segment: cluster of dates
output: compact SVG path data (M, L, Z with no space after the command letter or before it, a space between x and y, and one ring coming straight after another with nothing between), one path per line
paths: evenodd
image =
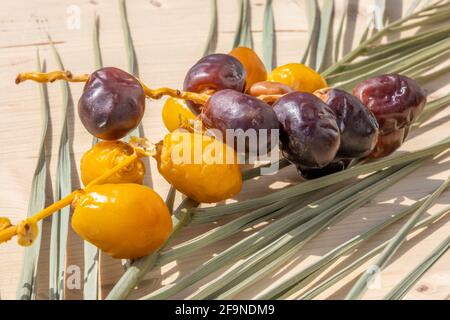
M304 178L314 178L345 169L353 159L383 157L395 151L406 138L411 124L422 110L426 101L426 94L413 80L398 74L381 75L366 80L356 86L352 94L336 88L328 88L325 80L315 71L299 63L291 63L278 67L268 74L262 62L252 49L239 47L227 54L214 54L203 57L186 73L183 91L166 88L151 90L130 74L117 68L107 67L95 71L85 78L86 83L78 104L79 118L91 134L102 140L85 153L81 161L81 177L86 188L75 192L73 204L75 210L71 225L80 236L116 258L137 258L151 253L163 244L171 233L172 225L168 208L158 194L143 184L145 167L135 146L119 140L128 134L139 125L145 112L145 96L157 98L165 94L172 96L167 100L163 109L163 120L170 133L155 146L155 152L151 154L156 159L160 174L179 191L199 202L219 202L232 197L241 191L242 178L235 150L228 145L229 141L222 141L201 133L178 130L182 119L200 119L204 127L218 130L227 138L227 130L244 133L249 130L266 131L267 147L272 147L272 131L276 130L279 144L285 158L295 165ZM201 140L200 162L177 163L173 161L172 151L187 139L192 147L196 138ZM30 73L29 78L40 82L51 81L50 75L60 75L59 79L72 80L66 72L58 71L50 74ZM203 159L208 148L217 151L223 162L207 163ZM36 229L36 220L28 219L23 225ZM28 246L31 238L26 231L22 237ZM248 145L244 152L253 152L255 146ZM234 157L234 163L228 163L230 150ZM19 234L23 228L19 228L10 232ZM100 176L101 184L95 185ZM193 150L192 158L198 150Z
M328 88L324 79L313 70L301 64L291 63L277 68L267 75L264 65L253 51L247 48L237 48L228 54L213 54L202 58L187 72L184 82L184 90L194 92L211 94L208 102L204 105L187 102L192 113L199 116L206 127L218 129L224 132L228 129L255 130L265 129L269 131L276 129L280 131L280 146L285 157L294 164L305 178L314 178L345 169L353 159L383 157L395 151L405 140L411 124L422 110L426 101L425 92L415 81L405 76L397 74L380 75L366 80L356 86L351 94L340 89Z
M227 129L245 133L249 129L258 131L266 129L268 148L272 145L270 139L272 130L279 130L280 146L285 157L294 164L305 178L313 178L345 169L352 159L383 157L395 151L405 140L411 124L422 110L427 99L423 90L414 80L399 74L380 75L366 80L356 86L351 94L340 89L328 88L325 80L313 70L301 64L293 63L278 67L268 74L263 64L254 51L240 46L227 54L212 54L202 58L189 69L184 80L184 91L210 95L205 105L186 100L189 111L184 106L184 101L169 98L163 110L163 119L170 130L176 129L179 118L201 118L204 127L221 130L225 138ZM133 77L125 72L114 68L103 68L91 74L79 103L80 118L91 133L102 139L117 139L123 137L141 121L145 108L145 94L140 83Z
M225 158L228 140L222 142L200 133L204 149L215 143L222 152L224 163L175 163L172 159L172 150L179 144L182 137L194 140L197 133L175 130L179 127L181 118L195 119L200 118L205 127L219 130L225 139L228 129L244 134L249 130L266 130L267 147L272 147L271 130L278 130L280 147L284 156L295 165L304 178L314 178L345 169L353 159L385 156L399 147L407 136L409 126L423 109L426 99L423 91L412 79L396 74L373 77L356 86L353 95L342 90L327 87L325 80L313 70L301 64L293 63L278 67L269 74L258 56L249 48L237 48L228 54L213 54L204 57L191 67L184 79L184 92L208 96L204 103L173 98L168 99L163 109L163 120L170 132L160 144L156 157L159 172L178 190L199 202L218 202L229 198L240 192L242 181L239 167L236 163L228 164ZM122 70L109 67L95 71L88 78L78 105L80 119L90 133L103 140L83 156L81 172L85 186L103 171L112 168L124 157L132 153L130 146L116 140L124 137L140 123L145 111L146 92L140 81ZM91 206L77 206L72 224L75 230L85 238L116 257L134 257L146 254L168 237L171 229L166 208L161 199L153 201L161 207L145 217L158 217L159 222L149 223L146 232L137 233L133 231L142 227L130 228L127 237L133 245L122 250L120 244L112 245L118 239L113 231L111 237L105 240L105 232L99 237L90 236L94 217L99 216ZM115 194L128 194L127 187L137 196L136 184L142 185L145 167L139 158L107 182L117 185L102 190L104 198L109 200L96 207L109 216L114 212L120 212L127 207L137 215L135 221L140 221L139 203L123 195L125 205L118 211L112 203L117 203L117 197L107 192L115 189ZM147 230L158 236L144 239L135 235L148 234ZM135 243L144 244L141 250L133 250ZM244 151L253 152L250 144ZM152 193L143 187L147 197ZM121 193L117 191L119 187L125 190ZM129 188L123 183L131 183ZM110 209L104 210L105 204Z

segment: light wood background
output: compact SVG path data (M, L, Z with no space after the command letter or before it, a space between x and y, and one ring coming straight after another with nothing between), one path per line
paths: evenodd
M13 81L18 72L35 69L35 55L37 46L49 69L55 69L55 62L48 45L46 32L50 33L56 43L66 67L76 74L93 70L93 59L91 35L94 11L101 16L101 45L105 64L126 69L126 57L117 1L97 0L17 0L0 2L0 200L1 216L10 216L15 223L26 216L32 177L37 158L40 129L39 92L37 86L31 82L16 86ZM172 0L128 0L128 12L142 79L153 87L162 86L181 87L185 72L202 54L210 21L209 0L176 1ZM435 189L450 172L450 158L446 155L427 163L414 173L379 195L369 203L310 242L284 267L262 281L239 294L238 298L250 298L262 288L318 258L334 247ZM428 229L419 232L402 246L382 275L380 288L368 290L364 298L381 298L450 233L450 219L446 217ZM303 1L274 0L277 64L299 61L306 44L307 26ZM216 253L220 252L244 236L255 231L256 227L217 243L161 268L150 272L132 297L136 298L183 275ZM405 297L411 299L448 299L450 295L450 253L446 253ZM16 287L20 274L23 251L13 240L0 247L0 293L2 299L14 299ZM401 150L412 150L427 146L448 136L450 131L450 107L434 117L421 128L414 132ZM51 104L51 125L47 140L47 147L51 182L53 185L61 123L62 99L60 85L49 85ZM218 53L230 51L238 17L236 1L221 0L218 5L219 17ZM265 177L246 183L239 199L265 194L284 185L301 181L290 167L274 177ZM346 26L345 51L351 47L351 37L358 40L370 16L369 9L372 1L350 1L349 21ZM69 117L72 159L74 168L78 167L80 156L90 147L91 137L82 126L77 116L71 110ZM143 122L146 135L155 142L161 139L166 132L162 124L160 114L163 101L149 101ZM38 299L48 298L49 221L45 223L38 277ZM123 272L118 261L102 256L102 296L104 297ZM252 0L252 31L256 51L261 52L261 36L264 0ZM83 265L82 241L72 232L69 238L67 265ZM343 298L363 266L323 294L319 298ZM153 160L146 180L164 197L170 187L158 174ZM358 254L365 252L394 234L401 224L396 224L361 246ZM81 14L80 30L67 29L68 8L71 4L79 6ZM389 0L387 4L387 16L395 20L408 6L411 1ZM431 83L426 86L432 97L448 92L448 78L443 80ZM211 224L185 229L178 238L180 242L215 226ZM450 192L446 191L429 213L433 212L450 202ZM82 299L82 290L66 290L67 298ZM70 86L76 103L81 92L82 85L74 84ZM336 0L336 15L340 17L344 1ZM192 287L175 296L181 299L198 288ZM343 258L329 272L334 272L350 260ZM73 171L74 188L78 187L78 173ZM51 202L52 194L47 193L47 200ZM221 271L208 278L216 277Z

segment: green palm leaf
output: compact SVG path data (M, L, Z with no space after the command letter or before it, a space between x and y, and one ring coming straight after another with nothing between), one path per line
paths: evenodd
M309 33L307 45L305 49L302 57L300 61L302 64L306 64L309 55L313 58L309 62L309 66L314 69L316 68L315 64L316 62L315 56L317 49L317 44L318 38L317 34L320 27L320 11L316 0L305 0L306 12L306 16L308 24L308 33Z
M263 59L265 66L268 71L272 70L274 66L274 56L273 54L275 37L274 24L273 7L272 0L266 0L265 8L264 12L263 35Z
M301 295L298 299L303 299L308 300L315 297L348 275L377 254L381 252L389 244L390 240L389 239L368 252L331 276L318 284ZM414 228L410 230L409 234L422 228L424 228L432 224L443 216L450 212L450 206L447 207L435 214L419 222ZM304 280L284 294L280 298L288 297L291 294L295 293L313 280L329 266L326 265Z
M315 262L291 274L286 278L279 282L271 285L260 292L254 299L271 299L279 295L322 268L331 264L338 258L354 249L356 246L369 239L395 222L416 210L423 202L423 200L415 202L415 204L399 213L393 215L384 221L370 228L369 230L354 237L333 249ZM296 290L301 290L297 285Z
M408 220L388 244L376 261L358 280L346 297L346 299L357 299L361 297L367 288L367 286L379 270L383 269L394 254L405 240L406 237L409 232L417 223L426 211L449 185L450 183L450 176L422 205Z
M217 19L217 0L210 0L211 6L211 19L209 31L203 55L204 56L214 53L216 51L217 41L217 30L218 26Z
M327 57L328 45L330 42L330 32L333 22L334 4L334 0L323 0L323 6L320 19L320 28L317 49L316 60L316 64L317 62L316 69L321 72L325 67Z
M238 23L237 25L233 43L233 48L237 47L242 46L250 48L253 48L253 43L251 31L250 18L251 12L251 8L249 0L238 0L238 4L239 16Z
M450 237L447 237L438 247L415 268L398 284L382 299L387 300L398 300L405 296L411 288L424 274L428 270L429 270L450 247Z
M134 77L139 77L139 68L135 48L132 37L127 13L127 8L125 0L119 0L119 5L121 20L121 24L123 32L124 39L127 57L127 69ZM140 129L141 124L131 131L123 140L129 140L130 137L135 136L140 136L140 132L139 127Z
M45 201L47 178L47 166L45 146L45 138L47 134L49 119L49 102L46 84L39 84L41 107L41 119L42 123L41 135L38 158L33 178L27 216L31 216L45 207ZM25 250L21 276L16 295L17 299L29 300L36 298L36 285L37 271L42 233L42 222L38 222L38 226L41 231L31 247L27 247ZM45 60L42 67L38 49L36 52L37 71L41 72L45 72Z
M50 246L50 273L49 277L50 299L54 299L59 300L64 299L64 288L65 266L66 251L68 230L70 215L70 207L66 207L52 215L52 224ZM60 136L55 187L55 200L57 201L69 194L72 189L71 170L70 147L70 140L68 131L67 114L73 107L73 100L68 82L61 82L61 87L63 98L62 128ZM59 69L64 71L64 66L60 56L56 48L49 37L52 50Z

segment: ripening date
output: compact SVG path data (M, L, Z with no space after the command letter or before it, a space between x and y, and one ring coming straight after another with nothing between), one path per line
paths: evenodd
M385 156L396 150L405 140L409 131L409 127L422 111L426 102L426 93L414 80L402 75L396 74L388 74L370 78L357 85L353 90L353 94L362 101L362 103L374 113L380 128L380 133L378 141L374 151L370 156L376 158Z
M124 71L113 67L106 67L95 71L89 77L78 103L78 110L79 116L84 126L90 133L98 138L105 140L116 140L122 138L132 130L138 126L145 112L145 96L143 88L136 78Z
M245 87L246 72L241 62L231 55L223 54L212 54L202 58L190 68L185 77L183 86L185 91L200 93L206 92L211 93L225 89L231 89L239 92L243 92ZM202 106L189 101L187 101L188 105L195 114L200 114Z
M280 123L280 135L281 149L285 157L294 164L295 164L300 171L304 168L321 168L332 162L336 155L340 145L340 134L335 112L326 104L314 95L308 93L292 92L279 99L274 103L273 108L277 116Z
M245 141L245 152L255 154L259 153L259 149L260 139L267 139L267 147L265 151L269 151L272 146L271 135L272 137L272 130L279 130L279 124L277 116L271 106L256 98L246 94L230 89L226 89L217 92L212 95L203 109L201 114L202 120L206 127L220 130L224 138L227 136L227 130L232 130L235 134L236 139L233 142L237 148L237 140L244 140L244 135L253 132L257 135L258 140L258 144L254 145ZM261 130L266 130L265 133L260 136Z
M340 146L336 156L338 159L359 158L364 157L371 153L376 144L379 131L378 123L374 115L359 99L348 93L339 89L326 88L316 91L314 94L320 98L335 112L341 136Z

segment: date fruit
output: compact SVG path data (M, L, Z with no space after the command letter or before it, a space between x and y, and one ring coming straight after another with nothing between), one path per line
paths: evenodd
M225 140L227 136L227 129L229 134L234 132L235 136L233 142L236 149L239 140L244 145L243 140L247 134L248 138L254 133L259 143L255 144L249 143L249 141L245 140L245 152L253 154L257 153L261 154L271 149L272 143L271 138L272 134L272 130L277 130L278 134L279 125L277 117L271 106L256 98L246 94L230 89L226 89L217 92L211 96L202 111L201 117L204 125L209 128L218 129ZM264 141L260 139L267 139L267 150L259 150L258 145ZM227 139L227 143L232 142ZM240 152L244 150L236 150ZM265 129L266 131L259 131Z
M226 89L232 89L240 92L244 91L246 76L246 72L241 62L231 55L225 54L211 54L202 58L190 68L185 77L183 87L185 91L200 93L214 93L214 92ZM193 113L197 115L201 113L202 105L196 104L190 101L186 101Z
M325 80L319 73L303 64L297 63L290 63L283 65L276 68L269 74L267 80L279 82L287 85L297 91L312 93L319 89L326 88L327 84Z
M337 120L341 135L341 141L339 149L336 156L338 159L357 158L361 158L370 154L374 148L376 144L378 136L378 123L373 113L366 107L354 96L342 90L330 88L325 88L315 92L316 95L332 109L333 109L337 117Z
M409 127L412 123L422 111L426 102L426 93L414 80L402 75L396 74L388 74L370 78L362 82L355 87L353 91L354 95L361 100L363 104L373 112L378 122L380 129L379 138L376 146L374 150L370 155L371 158L377 158L385 156L396 150L405 140L409 131Z
M78 103L78 111L81 121L85 127L90 133L98 138L105 140L116 140L122 138L132 130L138 126L144 114L145 108L145 96L144 91L139 81L130 74L122 70L111 67L106 67L95 71L90 76L84 87L83 92Z
M322 168L329 164L334 160L339 148L340 142L340 134L335 112L317 97L310 93L292 92L278 99L273 106L275 112L281 125L280 134L281 149L285 157L296 166L299 171L303 169Z
M252 85L248 92L250 95L255 97L271 95L282 95L296 91L288 86L284 84L278 82L266 81L262 81L256 83ZM270 99L266 98L264 101L269 104L272 104L279 98L275 97L270 97Z

